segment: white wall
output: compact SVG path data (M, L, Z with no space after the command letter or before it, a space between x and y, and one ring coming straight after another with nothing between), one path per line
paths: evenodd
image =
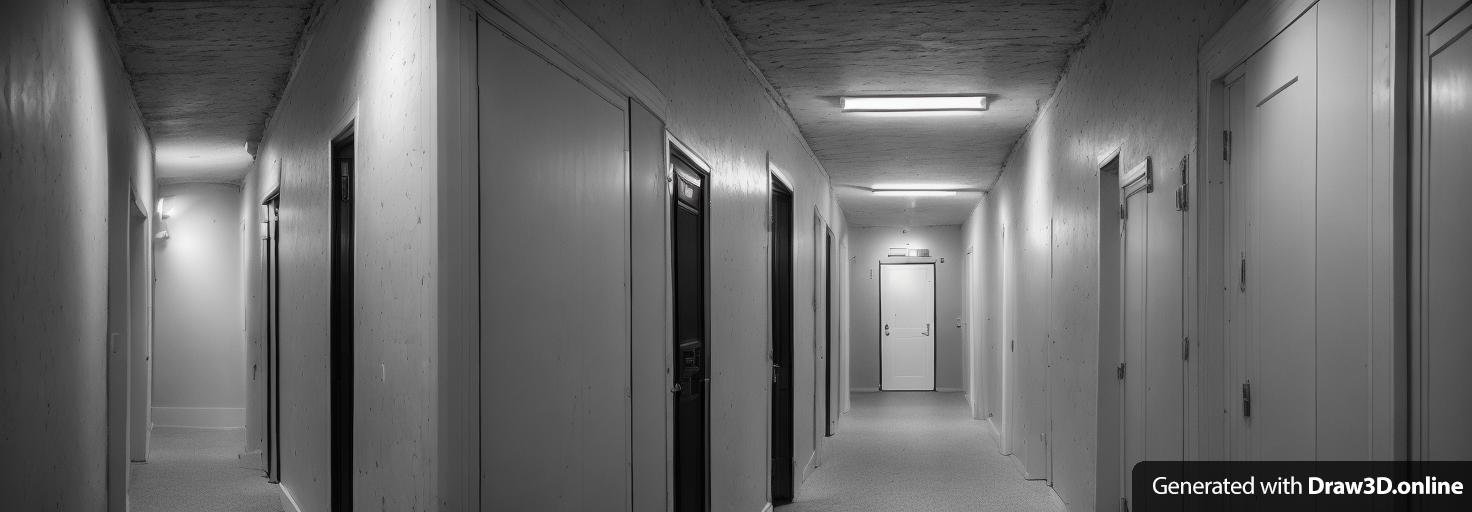
M434 97L436 12L442 1L325 1L321 14L310 23L303 52L267 129L246 189L257 195L244 202L256 205L279 186L281 195L281 482L305 512L329 511L329 244L329 145L345 122L356 118L356 187L354 425L354 503L393 510L428 510L436 508L437 384L436 119ZM259 223L259 208L250 208L245 224ZM258 265L246 279L260 280Z
M156 426L219 427L245 427L246 373L245 343L243 332L240 232L241 186L231 183L179 183L162 185L158 191L170 216L163 220L171 237L155 242L155 331L153 357L152 421Z
M1005 431L1020 458L1046 460L1047 454L1023 453L1024 446L1006 426L1017 421L1005 417L1011 403L1014 415L1036 414L1051 415L1053 488L1072 510L1111 510L1118 505L1118 463L1101 463L1100 452L1118 443L1098 431L1097 420L1101 406L1098 401L1100 367L1115 363L1100 357L1098 273L1099 222L1097 159L1122 144L1121 163L1125 170L1149 156L1157 163L1159 192L1149 195L1152 211L1174 211L1172 190L1179 182L1176 166L1183 156L1192 155L1195 149L1197 52L1201 43L1219 27L1241 2L1226 0L1163 3L1138 0L1119 0L1098 20L1084 48L1074 56L1053 97L1042 105L1039 115L1006 162L1002 177L965 224L966 246L975 246L982 267L978 273L980 320L975 366L991 376L984 380L994 424ZM1009 337L1018 343L1016 354L1023 353L1026 343L1047 343L1052 368L1025 368L1011 365L1006 348ZM1008 376L1043 371L1052 394L1046 397L1012 392ZM1151 266L1161 272L1180 271L1180 248L1151 254ZM1182 240L1182 224L1168 220L1151 226L1151 238ZM1007 329L1005 302L1013 314L1047 312L1040 322L1029 322L1026 314ZM1165 290L1152 290L1151 304L1179 303Z
M78 1L6 2L0 5L0 75L7 98L0 104L0 186L9 196L0 206L0 322L0 402L6 406L0 417L0 454L0 494L11 509L102 510L109 468L116 483L127 466L120 446L107 447L107 332L125 332L127 268L115 262L127 262L128 190L134 188L143 204L152 204L152 150L116 50L111 23L100 2ZM109 451L119 456L106 466ZM110 284L121 288L121 293L110 293Z
M957 318L962 316L962 278L965 264L961 225L898 228L894 227L857 227L850 230L850 250L854 260L850 268L852 310L851 314L850 385L854 391L875 391L880 385L879 312L879 262L885 258L888 247L929 248L931 257L936 258L936 387L938 391L962 391L965 384L962 359L964 327L959 327Z

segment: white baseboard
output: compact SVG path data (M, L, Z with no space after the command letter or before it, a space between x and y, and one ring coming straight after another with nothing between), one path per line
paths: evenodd
M281 494L281 502L283 509L287 512L302 512L299 506L289 490L284 484L279 484L278 488Z
M938 392L960 392L964 390L961 388L953 387L937 387L936 390Z
M766 503L763 509L762 508L762 512L773 512L773 505L770 503Z
M150 411L151 417L151 424L155 427L177 427L215 429L232 429L245 428L245 408L169 407L152 407Z
M880 390L876 387L853 387L850 392L858 392L862 393L867 392L877 392Z

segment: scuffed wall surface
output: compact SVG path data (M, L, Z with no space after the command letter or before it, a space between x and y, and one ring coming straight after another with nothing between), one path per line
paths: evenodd
M764 327L769 322L767 265L769 249L766 228L768 197L767 156L796 182L794 211L795 363L795 451L798 464L807 464L819 439L814 396L814 313L807 307L814 291L814 210L831 225L836 236L843 237L845 223L833 200L827 176L813 158L785 112L778 109L740 54L717 15L701 3L675 0L620 1L576 0L564 3L660 88L670 101L668 129L713 167L711 196L712 404L712 508L716 511L752 511L762 509L768 496L767 453L770 373L769 344Z
M356 119L355 259L354 508L417 510L434 509L436 486L436 309L435 124L433 94L434 24L439 1L329 1L310 31L300 62L268 127L248 189L264 196L279 184L281 195L281 376L282 482L306 512L329 511L329 205L329 144L347 122ZM259 222L259 208L254 208L248 222ZM247 279L259 279L259 268ZM248 198L257 205L264 197Z
M932 257L946 259L936 263L936 388L941 391L961 390L966 380L962 372L963 329L957 327L957 317L961 316L962 282L965 261L961 225L900 228L874 227L853 228L850 232L850 250L855 259L850 269L852 307L851 384L855 390L877 390L880 384L879 309L879 265L889 247L927 248Z
M981 247L983 288L993 300L984 304L983 347L1016 339L1018 355L1028 348L1050 352L1052 369L1008 366L1002 372L1045 372L1049 395L1008 393L1002 400L1015 400L1014 416L1051 414L1053 487L1073 511L1118 506L1103 487L1119 485L1096 482L1096 447L1101 441L1096 432L1098 353L1098 157L1121 145L1121 168L1128 169L1149 156L1157 168L1157 192L1179 185L1178 164L1195 148L1197 50L1241 3L1235 0L1180 2L1114 1L1082 50L1074 57L1055 94L1008 159L1001 179L968 222L969 244ZM1150 219L1150 272L1181 272L1181 246L1165 243L1183 239L1179 216L1164 216ZM1024 312L1047 311L1041 322L1024 314L1016 319L1011 336L1004 336L1001 281L1017 296L1011 303ZM1179 311L1179 289L1151 289L1147 299L1152 310ZM1159 192L1148 195L1152 212L1174 212L1173 195ZM1164 332L1172 320L1178 334L1180 318L1153 314L1161 323L1148 326L1153 332ZM1007 432L1020 459L1030 456L1014 432ZM995 360L980 361L982 368L997 366ZM1017 425L1015 417L997 425ZM1045 347L1026 347L1024 343L1044 343Z
M83 1L7 2L0 6L0 138L0 189L11 195L0 207L0 295L0 402L6 405L0 417L0 453L6 454L0 474L0 493L7 507L18 510L102 510L105 502L106 404L106 353L109 229L127 229L127 218L112 221L108 206L125 204L130 181L145 204L152 204L152 151L112 40L111 26L99 3Z
M171 215L165 220L171 238L155 242L155 307L156 323L153 363L153 408L182 408L178 417L156 411L153 422L160 425L241 427L245 424L194 423L206 416L219 416L208 409L243 409L246 404L246 346L243 340L240 238L241 187L233 184L183 183L165 185L158 190ZM233 411L228 418L235 421L243 411ZM175 422L186 417L189 422Z

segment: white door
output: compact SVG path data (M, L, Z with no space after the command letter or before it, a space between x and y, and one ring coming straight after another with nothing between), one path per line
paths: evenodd
M1467 170L1472 157L1466 135L1472 132L1472 103L1468 103L1468 84L1472 84L1472 38L1466 35L1472 28L1472 11L1465 10L1437 26L1446 12L1426 8L1425 26L1436 26L1425 38L1428 54L1424 65L1429 87L1425 87L1425 123L1422 128L1425 159L1418 185L1417 226L1421 238L1414 248L1419 277L1413 321L1419 338L1416 370L1418 397L1411 407L1417 416L1416 449L1418 458L1433 460L1464 460L1472 457L1472 403L1465 394L1472 384L1472 344L1467 341L1472 324L1472 265L1472 232L1467 223L1472 214L1472 203L1466 199L1472 192L1472 173Z
M1234 360L1230 407L1234 437L1229 448L1234 457L1255 460L1314 460L1316 455L1318 383L1316 349L1318 333L1316 326L1316 200L1317 170L1316 139L1316 18L1319 11L1315 6L1269 43L1242 66L1242 76L1228 87L1232 145L1228 162L1229 219L1227 271L1229 357Z
M1315 438L1316 332L1312 306L1315 302L1315 196L1304 191L1315 191L1315 12L1311 11L1262 50L1249 69L1247 84L1251 146L1253 159L1251 173L1262 179L1250 180L1255 201L1250 214L1255 216L1247 257L1245 294L1255 307L1256 332L1248 337L1256 343L1257 378L1248 388L1253 408L1249 427L1253 432L1256 460L1314 460L1314 445L1303 441ZM1251 393L1253 386L1262 392Z
M1116 377L1122 384L1120 401L1123 426L1121 489L1123 498L1132 499L1132 470L1135 464L1147 459L1146 449L1151 431L1148 411L1147 376L1150 369L1146 357L1148 344L1146 294L1148 287L1148 247L1149 193L1142 189L1123 192L1122 224L1120 230L1122 253L1122 307L1120 356L1121 366L1116 368Z
M881 391L907 390L935 390L935 318L934 288L935 269L933 264L895 264L881 265L880 302L881 326Z
M630 510L630 383L629 202L627 155L629 118L622 105L589 87L597 82L557 66L483 20L478 27L480 221L480 405L486 416L481 425L481 502L500 509L553 511ZM535 258L519 248L538 248Z

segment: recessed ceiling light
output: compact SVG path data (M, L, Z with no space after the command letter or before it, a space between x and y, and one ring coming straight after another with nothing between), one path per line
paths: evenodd
M840 98L843 112L910 112L933 111L983 111L987 109L987 97L980 95L954 95L950 96L857 96Z

